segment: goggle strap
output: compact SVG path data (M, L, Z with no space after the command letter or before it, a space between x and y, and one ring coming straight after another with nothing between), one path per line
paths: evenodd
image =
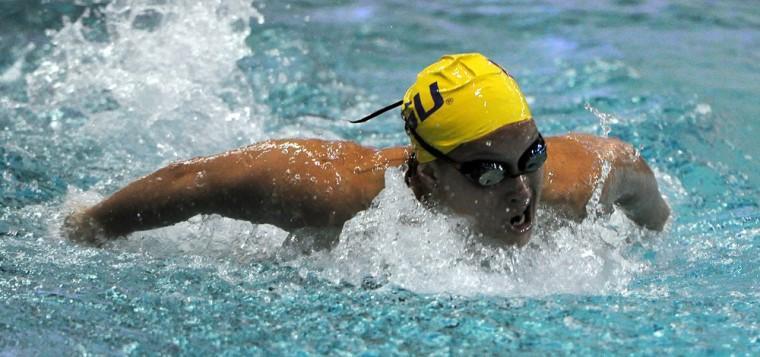
M431 145L424 141L418 133L408 125L406 125L407 132L410 132L419 145L425 150L437 158L448 162L453 164L458 165L458 163Z
M412 135L422 148L437 158L444 160L451 163L457 164L454 160L450 158L440 151L431 145L424 141L418 133L408 125L405 125L408 132L412 134ZM362 123L370 120L390 110L402 105L403 100L399 100L376 111L360 119L351 121L349 122L353 123Z
M351 121L349 122L353 123L362 123L370 120L386 112L399 106L403 103L403 100L398 100L400 101L395 102L380 109L360 119Z

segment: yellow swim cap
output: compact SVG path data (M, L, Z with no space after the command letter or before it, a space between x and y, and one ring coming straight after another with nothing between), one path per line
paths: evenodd
M500 67L479 53L446 55L420 72L415 83L404 94L402 115L406 121L408 130L414 130L420 138L435 149L445 154L462 144L478 139L505 125L532 119L530 109L515 80ZM435 156L424 149L409 132L418 162L425 163L434 160Z

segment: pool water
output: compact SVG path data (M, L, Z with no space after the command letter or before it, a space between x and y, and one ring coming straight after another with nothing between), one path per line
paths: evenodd
M760 190L758 95L760 91L760 7L750 1L514 1L507 3L484 1L257 1L117 0L45 1L9 0L0 5L0 355L283 354L447 354L569 353L757 355L760 351ZM306 230L294 232L213 216L198 216L174 226L130 235L101 249L79 247L61 238L60 224L68 211L97 201L135 179L173 161L215 153L270 138L307 137L354 140L377 147L407 144L400 119L390 114L361 126L346 123L399 98L421 68L447 52L481 51L511 71L526 94L539 127L548 136L573 131L620 137L636 146L651 165L674 214L663 234L640 230L619 213L578 223L563 222L543 211L533 243L523 249L496 249L482 246L458 219L426 210L415 201L397 169L386 172L386 188L371 205L342 227L340 244L331 251L302 255L283 243L291 235L311 240L326 233Z

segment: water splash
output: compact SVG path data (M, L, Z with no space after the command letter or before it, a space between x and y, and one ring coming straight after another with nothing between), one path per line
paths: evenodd
M66 23L59 32L50 32L52 51L26 79L30 108L39 113L51 113L56 127L66 129L60 134L69 137L86 136L106 148L105 161L115 163L128 161L135 156L147 157L162 162L248 143L262 136L258 114L267 113L267 108L256 104L236 61L251 51L243 42L249 31L248 18L263 20L262 15L246 1L225 1L197 2L189 1L161 2L145 1L114 1L101 8L90 8L76 21ZM61 112L72 112L85 119L67 123Z
M612 125L620 124L620 119L615 116L615 115L603 112L598 109L594 107L589 103L584 104L584 109L592 113L599 121L599 126L601 131L600 136L607 138L612 129Z
M606 224L600 225L595 218L580 223L560 222L545 212L539 214L539 225L531 244L522 249L495 247L482 243L477 234L473 234L465 221L425 209L415 198L404 182L401 171L389 170L386 174L386 187L375 200L371 208L359 214L345 225L336 248L328 252L321 252L296 260L295 266L307 267L328 280L366 286L396 286L422 293L451 293L465 295L541 295L563 293L588 293L593 294L624 293L635 274L647 269L647 263L628 253L624 240L638 240L645 235L619 212L614 213L612 218L601 218Z

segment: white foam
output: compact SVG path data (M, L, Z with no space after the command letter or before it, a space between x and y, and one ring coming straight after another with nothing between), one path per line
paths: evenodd
M254 104L251 92L236 64L237 60L251 52L244 41L248 33L248 18L264 19L248 1L182 1L160 2L146 0L112 1L101 10L108 36L107 41L93 40L84 34L88 31L82 19L93 14L87 13L76 22L66 23L60 31L50 34L53 49L36 70L26 76L28 92L33 109L40 112L70 108L82 113L88 120L85 126L65 135L82 135L95 140L106 149L106 157L119 158L126 153L158 155L166 161L216 151L256 140L262 136L260 121L267 111L266 107ZM147 15L155 19L150 26L140 24Z
M626 254L625 239L641 239L641 232L620 213L615 213L612 218L590 219L579 224L568 222L540 224L530 245L524 248L499 248L482 244L462 220L431 211L421 206L404 183L401 171L389 170L386 175L386 187L375 200L371 208L359 214L345 225L338 246L333 250L298 259L294 264L316 271L320 276L335 282L341 281L359 285L367 283L399 287L422 293L451 293L465 295L485 294L515 296L565 293L592 294L624 293L629 282L635 274L647 268L646 264ZM553 219L545 214L541 214L539 219Z

